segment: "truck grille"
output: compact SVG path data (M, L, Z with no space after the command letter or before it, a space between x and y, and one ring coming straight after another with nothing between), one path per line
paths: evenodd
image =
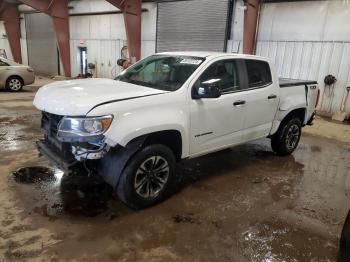
M42 128L44 134L45 140L45 144L54 152L60 156L66 161L70 162L76 160L71 152L71 145L72 144L59 141L57 137L58 126L63 116L59 115L57 115L45 112L42 112L41 128Z
M52 114L46 112L42 112L41 128L42 128L46 136L47 135L52 136L56 136L57 134L58 126L60 121L63 117L63 116Z

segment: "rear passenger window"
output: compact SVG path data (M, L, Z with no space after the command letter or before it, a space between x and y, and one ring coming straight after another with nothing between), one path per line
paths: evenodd
M272 79L269 65L267 62L254 60L245 60L247 70L248 80L248 88L253 88L265 86L272 83Z

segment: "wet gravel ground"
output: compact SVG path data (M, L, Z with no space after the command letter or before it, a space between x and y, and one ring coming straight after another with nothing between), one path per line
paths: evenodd
M111 188L95 176L87 177L84 172L74 176L69 176L51 166L44 158L38 157L33 143L40 135L39 124L41 115L31 105L34 93L8 94L0 91L0 261L68 261L72 260L95 261L307 261L335 261L341 228L350 205L350 144L332 139L304 134L298 148L292 156L278 157L271 151L268 138L178 164L178 174L182 179L177 192L168 200L154 207L140 211L130 210L114 197Z

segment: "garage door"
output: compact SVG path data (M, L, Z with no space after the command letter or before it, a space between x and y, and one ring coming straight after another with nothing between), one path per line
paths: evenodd
M226 38L226 28L228 12L228 0L190 0L188 1L180 1L164 2L158 3L157 36L157 52L168 51L190 51L194 50L203 51L224 51Z
M58 54L57 50L55 34L53 29L52 20L48 15L40 13L33 13L31 14L26 14L25 16L26 30L27 40L28 58L28 62L34 69L36 73L42 74L57 75L58 73Z

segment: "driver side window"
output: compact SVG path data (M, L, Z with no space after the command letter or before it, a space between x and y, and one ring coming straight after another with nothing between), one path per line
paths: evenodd
M204 72L199 79L198 85L206 84L215 85L219 89L222 94L228 93L236 91L240 89L240 85L238 76L237 67L235 61L231 60L225 60L219 61L214 63L207 68Z

